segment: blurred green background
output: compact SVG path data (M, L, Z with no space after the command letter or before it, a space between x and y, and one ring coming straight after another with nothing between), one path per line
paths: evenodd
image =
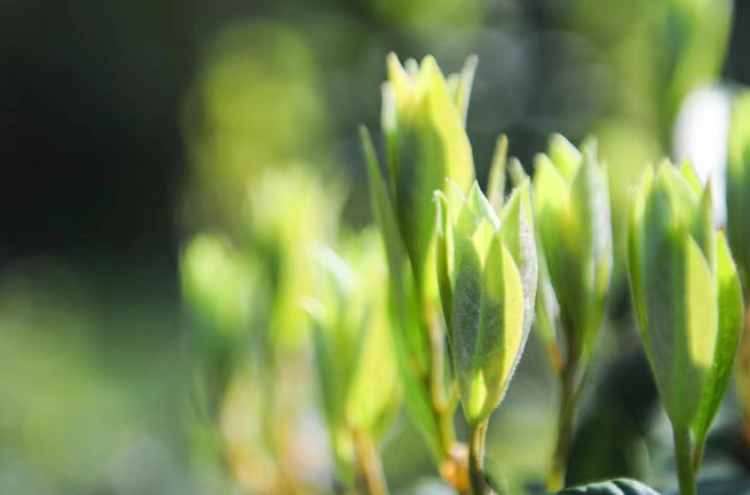
M627 196L643 166L664 156L693 156L700 171L721 167L726 158L727 96L734 86L750 83L750 2L679 0L299 0L76 1L0 0L0 494L95 494L286 493L269 481L268 452L254 458L261 413L254 413L265 377L240 380L224 377L230 398L220 421L230 440L229 476L209 462L212 441L197 429L192 401L200 320L185 307L179 269L181 245L198 232L217 233L241 245L249 241L258 254L254 262L265 266L294 239L329 239L341 212L344 230L357 230L370 222L365 168L357 133L359 123L377 130L386 54L396 52L402 59L434 54L445 73L459 70L468 54L480 57L467 123L480 183L485 182L497 134L508 134L511 152L527 167L553 131L577 142L594 133L609 164L616 246L621 249ZM624 276L616 255L616 273L596 383L584 412L572 472L581 482L607 474L630 474L670 488L669 433L634 332ZM552 440L557 398L540 343L532 339L502 408L493 419L488 446L489 472L504 473L513 487L540 486ZM287 469L307 485L330 487L333 461L316 403L316 384L309 378L286 384L281 401L301 402L280 435L293 438ZM421 438L403 416L384 443L385 470L395 493L443 493ZM296 359L283 373L304 377L310 363L304 318L290 310L255 323L283 328L279 346ZM741 481L750 462L746 447L732 435L715 441L717 455L732 462L717 462L715 472ZM283 271L301 278L271 283L288 309L305 293L305 257L285 252ZM243 342L239 347L266 359L267 342ZM722 416L731 433L735 409ZM222 280L222 290L233 291L232 279ZM222 359L239 359L226 349Z

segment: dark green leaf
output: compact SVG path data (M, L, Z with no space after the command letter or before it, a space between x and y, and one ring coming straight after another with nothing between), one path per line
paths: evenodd
M750 91L744 90L733 102L727 165L726 191L727 207L727 226L728 238L730 246L742 277L746 296L750 297L750 221L748 221L748 212L750 212Z
M656 491L644 484L634 480L621 479L592 484L579 487L569 488L558 492L558 495L660 495Z

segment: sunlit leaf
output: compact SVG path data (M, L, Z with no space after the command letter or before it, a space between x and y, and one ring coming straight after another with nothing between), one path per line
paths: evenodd
M432 402L424 378L427 372L427 348L426 337L421 331L417 316L419 310L415 297L415 283L410 277L409 262L400 235L388 191L383 181L369 134L363 127L361 131L364 151L367 163L373 213L384 243L388 265L390 285L390 303L393 308L393 324L392 329L394 346L404 391L406 405L415 422L425 433L436 453L439 440L438 427L435 422L432 412Z
M432 256L431 247L434 231L435 206L432 200L433 191L444 188L446 178L452 178L465 192L473 180L474 174L471 146L464 130L460 113L450 93L445 79L433 57L427 57L421 62L416 78L411 78L392 56L389 60L389 79L396 93L396 131L393 157L389 155L388 169L394 193L394 213L419 287L424 288L427 264Z
M512 187L519 187L524 181L529 179L528 175L524 169L519 159L513 156L508 162L508 174L511 180Z
M548 278L558 304L568 359L575 362L592 354L602 322L612 268L612 234L606 169L599 165L594 142L590 142L582 154L561 136L552 136L550 143L550 156L543 155L537 156L533 196L538 236L544 262L543 278ZM542 313L541 327L546 333L545 339L549 342L554 309L551 298L544 294L536 313Z
M726 391L741 331L742 319L742 300L739 278L723 235L714 232L710 185L697 193L690 172L684 166L680 174L667 162L661 165L655 178L648 170L632 207L629 244L629 267L631 288L644 342L665 407L676 430L692 428L696 438L697 448L694 462L698 462L703 444Z
M548 154L549 158L563 178L568 182L572 181L577 172L582 160L582 155L580 151L564 137L559 134L554 134L550 139Z
M442 224L451 219L456 225L439 228L441 232L453 231L453 270L443 269L439 276L442 284L449 284L451 299L445 298L444 314L452 319L450 327L454 361L462 403L467 420L473 426L485 423L504 395L527 338L533 312L537 280L537 262L528 183L514 192L498 219L493 209L475 183L466 199L459 194L449 196L439 194ZM441 237L439 251L448 251L445 239ZM457 216L449 212L454 209L461 209Z
M714 355L706 389L698 414L693 424L693 428L696 438L696 442L704 442L708 434L711 425L720 407L729 384L737 351L742 333L743 319L743 304L741 287L736 267L732 259L724 234L720 232L718 236L718 246L717 278L719 307L718 308L718 332Z
M505 187L506 163L508 144L507 137L503 135L498 139L489 174L488 187L488 192L487 196L494 209L498 212L502 209L505 198Z
M680 174L684 177L696 196L701 196L703 188L701 181L696 172L690 160L685 160L682 164L679 169Z
M535 297L537 293L538 271L538 260L534 229L533 216L530 200L530 185L527 180L524 184L514 190L507 204L501 213L501 221L500 233L502 241L510 253L521 277L524 297L524 334L529 330L534 314Z
M465 127L472 86L478 62L478 57L474 56L470 56L466 61L460 73L456 74L456 87L454 95L456 108L458 109L462 124Z
M601 169L597 161L595 146L585 150L582 162L571 186L570 220L564 234L569 269L579 263L578 284L568 284L568 291L581 284L575 291L580 293L580 298L575 302L579 308L574 310L573 319L582 335L584 351L590 355L593 351L603 315L612 267L612 234L608 187L605 171ZM576 275L572 275L567 281L575 280Z

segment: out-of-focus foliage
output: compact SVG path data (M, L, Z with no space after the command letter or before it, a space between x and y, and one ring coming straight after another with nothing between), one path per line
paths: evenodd
M750 211L750 91L744 89L734 97L730 123L726 172L727 238L739 271L746 305L744 330L737 362L736 373L737 391L740 401L740 409L743 416L745 432L750 428L750 308L750 255L750 219L748 215Z
M341 188L335 179L324 182L324 178L301 166L282 169L270 169L257 179L249 183L243 221L243 237L247 246L257 253L269 274L269 285L267 289L274 302L269 319L269 338L274 346L283 352L298 351L308 343L306 332L307 318L299 302L310 293L313 261L312 246L322 242L330 242L335 238L342 204Z
M629 191L637 186L644 165L670 153L674 121L684 100L696 88L713 83L719 76L726 56L731 27L733 6L731 0L705 2L701 0L636 0L624 3L617 0L577 0L570 20L574 29L592 42L606 62L608 73L605 77L611 92L609 98L612 108L589 129L597 136L601 154L608 158L614 246L614 271L613 288L624 288Z
M309 320L302 306L302 299L313 291L313 245L334 242L343 203L342 180L337 176L319 173L330 166L328 111L324 107L317 63L301 32L275 22L237 22L222 32L206 51L188 99L184 121L193 173L185 197L184 224L200 232L184 251L182 281L192 330L191 355L194 420L190 424L191 441L199 454L197 464L210 466L203 477L209 490L220 489L211 479L228 475L244 490L277 493L309 489L305 474L327 465L324 457L311 464L305 448L321 448L321 438L310 442L297 431L308 418L307 405L314 397L307 361L312 343Z
M248 330L253 313L253 303L259 301L264 295L256 281L258 269L253 270L245 258L230 245L228 240L205 234L193 239L182 254L181 268L183 293L186 301L194 313L193 317L198 331L204 333L206 339L215 339L228 338Z
M618 77L616 84L618 112L628 121L640 122L662 139L669 136L674 118L684 98L695 88L713 81L719 74L726 55L732 19L732 2L725 0L706 2L699 0L667 0L661 1L637 0L626 5L614 0L578 0L572 18L573 25L596 42L610 62ZM609 157L608 150L602 150ZM631 70L636 66L641 70Z
M158 332L162 326L172 324L169 308L146 309L142 299L138 311L110 301L105 305L93 282L84 278L69 266L49 259L29 260L3 270L0 282L0 460L0 493L33 494L51 494L103 490L128 495L152 491L167 494L195 493L185 474L186 464L178 452L183 445L181 386L183 363L177 354L163 351L172 344ZM103 325L113 332L107 345L103 344L97 332ZM155 291L142 294L144 299L154 297Z
M183 251L181 259L181 274L183 293L194 331L191 361L193 383L192 398L194 421L193 428L194 448L204 459L219 459L223 457L225 446L221 432L222 416L226 403L226 398L238 369L248 360L252 344L254 321L264 310L260 301L265 296L261 290L260 271L251 269L251 264L227 239L208 234L201 234L189 242Z
M411 30L428 35L432 35L447 23L457 23L470 29L476 29L488 7L487 3L480 0L470 0L459 2L452 0L414 0L407 2L396 0L373 0L369 6L375 16L392 25Z
M750 92L745 91L735 97L732 113L728 154L726 185L727 213L727 234L728 240L742 277L745 294L750 295L750 141Z
M668 0L662 8L661 19L663 26L658 30L667 40L667 57L675 57L671 60L661 60L662 65L669 69L671 77L667 79L666 92L668 96L665 115L672 120L687 94L696 87L711 82L719 72L724 61L731 24L733 6L730 0L718 0L714 2L705 2L698 0Z
M191 92L184 125L189 139L189 150L194 172L187 195L185 222L192 227L208 226L220 221L223 227L235 228L241 220L241 205L248 192L248 183L261 181L265 170L285 170L290 164L307 163L326 166L329 160L327 114L323 102L316 62L299 33L281 24L256 21L238 23L224 30L211 45L202 59L201 70Z
M335 236L341 204L339 189L334 181L326 185L305 168L289 165L281 170L269 169L247 184L248 197L240 206L243 222L236 240L211 234L199 234L185 249L182 267L183 288L195 331L192 341L192 364L195 369L193 392L198 410L207 409L209 414L197 417L193 425L193 437L198 447L207 443L209 458L222 461L245 488L259 491L290 490L300 482L296 478L305 460L296 452L302 439L285 425L298 419L311 395L300 393L297 388L310 381L302 362L312 344L309 321L302 304L303 299L313 291L314 246L331 241ZM245 391L248 387L255 392L248 396Z
M373 231L367 231L345 243L341 257L328 248L319 248L316 258L318 273L313 294L306 303L313 320L315 353L322 399L341 480L349 485L353 485L355 468L354 451L358 436L365 435L372 441L379 442L388 430L400 405L400 384L392 345L387 300L387 270L380 240Z

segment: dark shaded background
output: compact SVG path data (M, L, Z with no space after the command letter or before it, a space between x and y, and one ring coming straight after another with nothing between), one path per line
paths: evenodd
M304 2L291 0L241 1L131 1L101 2L93 0L68 2L5 0L0 3L0 258L4 262L20 256L44 253L69 258L85 268L93 259L114 267L141 266L163 272L175 291L176 247L175 206L187 169L179 122L182 100L196 68L200 48L227 22L242 17L289 19L319 15L322 9L338 10L354 17L374 35L384 38L386 45L404 56L420 54L420 47L407 35L368 17L368 12L355 0ZM725 75L739 82L750 83L750 2L736 2L735 22ZM563 2L535 1L519 2L520 17L533 28L546 29L562 24L567 13ZM526 159L547 136L516 122L507 131ZM472 121L469 128L478 157L489 157L492 137ZM551 64L564 63L565 53L548 50L534 53L540 68L549 69ZM339 112L336 130L341 141L351 136L354 123L349 112ZM377 121L377 101L372 102L355 118L365 122ZM551 89L541 78L529 100L539 102ZM486 23L502 23L503 1L493 7ZM486 62L479 69L477 92L481 94L482 72L500 70ZM371 99L380 79L373 79L360 97ZM588 101L587 113L603 112L602 101ZM451 59L453 65L466 54L457 53ZM459 30L454 24L446 29Z

